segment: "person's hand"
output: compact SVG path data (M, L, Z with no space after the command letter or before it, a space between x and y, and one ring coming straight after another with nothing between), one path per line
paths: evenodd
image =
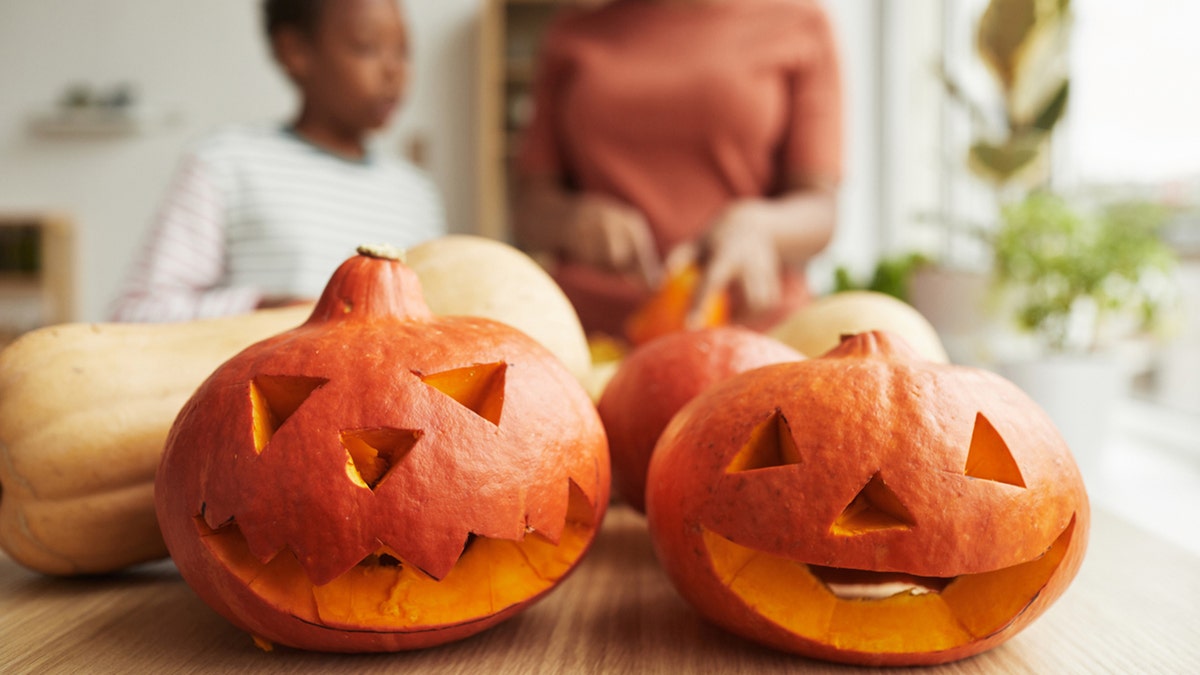
M744 304L743 315L748 316L771 310L782 300L781 261L766 209L768 205L756 200L745 200L734 203L717 218L706 236L696 243L691 252L703 268L703 278L694 297L688 322L693 323L699 319L698 315L708 297L725 289L736 287L740 291ZM686 250L671 257L687 255Z
M563 250L571 259L612 272L636 275L652 288L659 283L662 271L649 225L642 213L631 207L611 198L593 194L584 194L580 198L564 233Z

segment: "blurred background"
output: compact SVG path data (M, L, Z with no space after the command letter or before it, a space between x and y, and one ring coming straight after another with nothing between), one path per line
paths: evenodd
M846 85L847 166L836 240L810 272L815 289L870 288L902 297L931 319L955 361L1001 370L1050 409L1079 456L1096 501L1193 549L1200 546L1200 263L1200 44L1191 33L1200 22L1200 3L1184 0L913 0L826 0L840 39ZM250 0L0 0L0 344L36 326L59 321L103 321L185 144L224 122L281 119L292 107L291 93L270 58L258 22L258 3ZM551 0L408 0L415 73L411 96L397 124L380 139L385 151L408 155L429 171L444 195L452 229L506 239L507 161L529 111L530 68L542 28L562 3Z

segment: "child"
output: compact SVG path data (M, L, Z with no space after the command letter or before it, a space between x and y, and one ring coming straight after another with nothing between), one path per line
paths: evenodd
M300 108L290 125L233 125L203 140L185 157L142 255L115 307L114 318L121 321L173 321L232 314L316 298L335 269L359 244L381 242L410 246L445 233L443 206L431 182L412 165L371 152L366 142L370 133L385 127L402 100L408 81L408 36L397 0L265 0L263 7L267 34L275 57L300 94Z

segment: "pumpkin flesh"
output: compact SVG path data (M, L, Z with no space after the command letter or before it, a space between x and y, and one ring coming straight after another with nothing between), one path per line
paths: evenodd
M720 291L707 298L703 299L699 308L698 326L687 326L687 319L702 280L702 271L698 265L691 263L669 272L662 285L639 307L625 321L625 336L632 345L636 346L648 343L658 337L690 328L716 327L728 324L730 320L730 308L728 292Z
M825 577L854 578L857 585L869 585L878 577L881 584L894 584L896 574L842 569L820 572L809 565L742 546L710 531L704 531L704 540L715 576L750 609L792 634L842 650L870 654L925 653L953 649L987 637L1008 625L1033 602L1055 573L1070 547L1074 526L1074 520L1046 553L1031 561L995 571L964 575L940 580L943 590L932 590L925 584L914 584L925 591L902 591L877 599L842 597Z

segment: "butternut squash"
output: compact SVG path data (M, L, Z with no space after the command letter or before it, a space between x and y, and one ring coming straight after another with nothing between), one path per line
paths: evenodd
M300 306L234 317L170 324L64 324L26 333L0 353L0 545L16 562L36 571L56 575L103 573L166 556L153 508L153 481L167 433L179 409L199 384L220 364L252 343L301 324L312 308Z

